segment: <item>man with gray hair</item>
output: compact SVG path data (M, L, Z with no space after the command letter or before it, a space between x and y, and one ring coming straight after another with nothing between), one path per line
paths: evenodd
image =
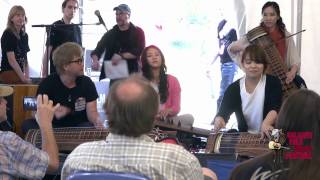
M152 130L154 120L159 108L159 98L156 92L147 82L136 75L129 76L129 78L115 82L111 87L104 107L108 119L109 129L110 133L105 140L86 143L80 145L70 154L64 164L62 171L62 180L66 178L77 171L107 171L140 174L151 179L169 179L173 180L178 179L204 179L201 166L197 158L184 149L182 146L172 144L158 143L154 142L147 134Z

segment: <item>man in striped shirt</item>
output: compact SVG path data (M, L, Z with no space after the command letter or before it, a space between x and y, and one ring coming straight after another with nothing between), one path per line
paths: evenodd
M0 133L0 180L9 180L17 178L36 179L40 179L44 176L46 172L53 172L57 170L59 165L58 152L57 145L53 134L51 122L55 110L58 106L53 107L51 100L48 100L48 95L39 95L37 99L38 106L37 107L37 121L41 129L42 141L42 150L38 149L31 144L22 139L14 133L9 131L2 131L2 127L7 127L8 123L7 122L6 108L7 101L3 98L12 94L13 90L12 87L0 85L0 122L1 126Z
M105 140L86 143L80 145L70 154L64 164L62 171L62 179L65 180L70 175L78 171L104 171L119 172L139 174L151 179L168 179L172 180L179 179L193 179L200 180L204 178L200 164L196 157L191 154L181 146L172 144L156 143L147 135L152 129L154 120L159 108L159 99L157 94L153 88L145 81L135 75L126 79L115 83L110 90L104 107L108 118L109 129L110 133Z

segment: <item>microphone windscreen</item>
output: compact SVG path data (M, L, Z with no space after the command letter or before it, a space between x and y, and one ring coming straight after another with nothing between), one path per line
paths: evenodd
M100 11L99 10L95 10L94 14L98 16L100 16Z

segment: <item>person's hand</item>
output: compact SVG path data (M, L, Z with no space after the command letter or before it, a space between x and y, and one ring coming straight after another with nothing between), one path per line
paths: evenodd
M31 84L32 82L33 81L29 78L25 76L20 80L25 84Z
M103 123L100 117L98 117L94 123L93 123L95 128L98 129L104 129L105 128Z
M274 128L272 125L265 120L264 120L261 126L261 139L266 138L270 139L270 137L271 133Z
M117 65L118 64L121 59L122 61L122 57L118 54L115 53L112 57L111 59L112 63L112 65Z
M203 175L204 175L212 179L213 180L218 180L216 173L210 169L205 167L202 167L202 171Z
M165 119L169 116L168 115L173 111L169 108L161 110L158 112L158 117L161 119Z
M98 69L99 71L100 65L99 60L97 56L96 55L92 55L91 57L92 59L92 63L91 67L92 69L97 71Z
M60 119L64 117L70 113L71 111L71 109L65 106L60 105L57 109L54 114L56 118L56 119Z
M215 133L219 132L219 130L226 127L226 124L223 118L219 116L215 117L215 118L211 124L212 124L214 125L213 130L214 134Z
M48 97L46 94L42 95L41 94L37 96L37 105L36 120L40 127L46 127L51 125L55 111L59 108L60 104L59 103L54 106L53 105L53 101L48 99Z
M286 84L288 84L292 82L295 77L295 75L296 73L292 71L290 71L286 73Z

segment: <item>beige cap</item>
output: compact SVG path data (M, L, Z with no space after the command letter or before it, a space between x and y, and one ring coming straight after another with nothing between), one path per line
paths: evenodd
M0 97L5 97L11 95L13 92L13 88L9 86L4 85L0 85Z

